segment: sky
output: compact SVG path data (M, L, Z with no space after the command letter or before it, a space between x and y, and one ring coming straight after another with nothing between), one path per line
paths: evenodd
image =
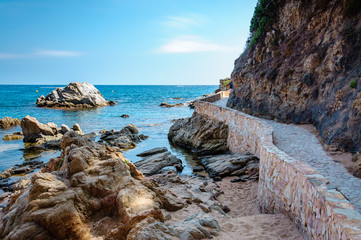
M221 78L229 77L232 71L235 59L242 53L249 33L250 22L257 0L75 0L0 0L0 84L40 84L65 85L72 81L87 82L98 85L217 85Z

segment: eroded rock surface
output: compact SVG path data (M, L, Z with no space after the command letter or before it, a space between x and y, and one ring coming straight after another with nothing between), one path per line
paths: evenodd
M238 176L240 181L243 181L251 179L254 180L258 179L259 165L259 159L254 155L250 153L245 153L241 154L226 154L211 156L203 158L202 163L207 171L211 177L215 177ZM237 179L233 180L237 182Z
M41 148L56 149L60 149L60 140L66 132L72 130L81 135L84 134L80 128L79 124L75 124L71 130L68 126L63 124L60 129L55 123L50 122L45 124L41 123L34 117L26 116L21 121L21 126L24 138L23 140L25 143L29 143L33 146Z
M2 117L4 118L0 119L0 129L5 129L11 127L17 126L20 125L20 120L16 118L6 117Z
M1 232L2 239L17 239L21 236L32 239L36 238L49 239L88 239L95 237L85 219L90 220L90 216L97 215L94 224L106 216L116 215L119 220L117 225L110 229L106 234L117 232L127 233L129 226L124 226L123 222L136 222L148 217L163 218L159 209L161 203L155 193L151 191L140 182L132 177L130 167L126 164L122 154L104 145L98 144L71 131L65 134L61 142L62 152L60 157L63 161L60 170L50 173L37 173L32 176L30 186L26 191L22 192L9 208L5 216Z
M221 122L214 120L208 118L194 112L191 118L181 119L177 120L171 127L169 131L168 136L169 140L174 144L201 154L214 154L227 152L229 150L227 146L228 129L227 125Z
M108 143L110 146L117 147L123 150L127 149L131 149L136 147L136 143L146 139L148 137L144 135L139 133L138 129L132 124L130 124L125 127L119 131L115 131L114 129L107 131L108 130L101 131L102 134L100 138Z
M153 175L160 172L164 167L171 166L175 166L176 170L176 171L180 171L183 169L181 160L175 156L165 148L155 148L139 154L137 155L143 156L143 159L135 163L135 165L144 175L148 176Z
M116 104L112 101L106 101L100 92L92 84L84 82L82 83L77 82L73 82L64 88L59 87L49 93L46 97L42 96L38 98L36 104L38 107L57 108L92 108L102 106L112 105Z
M61 143L62 151L60 157L54 160L48 167L47 171L43 171L33 174L27 186L11 197L10 202L6 210L0 230L0 237L7 240L14 239L138 239L142 236L152 236L152 232L157 232L152 239L167 239L173 237L192 236L196 239L204 239L216 234L221 230L217 221L214 217L206 215L202 209L192 217L167 224L162 223L172 218L168 212L178 211L190 205L202 203L205 208L212 209L213 204L220 211L227 209L214 198L221 193L217 186L205 181L195 178L183 179L171 172L148 179L144 178L140 172L115 149L103 144L96 143L90 139L79 135L73 131L65 133Z

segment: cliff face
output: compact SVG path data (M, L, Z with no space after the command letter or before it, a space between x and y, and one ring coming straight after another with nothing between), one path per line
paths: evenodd
M263 0L258 3L251 28L252 36L248 47L245 51L235 62L235 66L231 76L234 83L234 90L231 94L227 105L250 114L278 119L285 122L308 123L315 125L321 136L328 144L333 144L350 151L361 151L361 145L361 15L361 2L356 0L336 0L332 1L322 0L313 1L307 0Z

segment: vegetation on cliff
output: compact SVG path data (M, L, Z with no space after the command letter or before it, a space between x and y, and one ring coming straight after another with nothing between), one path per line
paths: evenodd
M260 39L265 32L268 26L271 24L275 17L274 15L276 6L275 3L277 1L271 0L259 0L257 4L255 9L254 14L251 20L250 31L250 36L247 42L247 43L251 48Z

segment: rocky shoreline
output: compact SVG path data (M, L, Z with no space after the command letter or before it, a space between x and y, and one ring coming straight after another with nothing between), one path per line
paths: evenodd
M202 239L217 238L223 236L232 236L232 231L226 230L238 214L231 211L238 211L226 205L227 201L220 200L233 184L244 184L244 191L256 190L257 183L256 179L247 183L230 183L228 178L223 189L214 181L208 178L193 176L180 176L170 169L163 171L148 172L146 178L140 170L147 171L142 162L134 164L125 158L117 147L113 148L103 142L98 143L71 130L64 134L60 143L62 151L58 158L50 160L40 171L28 176L14 187L14 193L7 198L9 203L3 211L2 222L0 229L0 236L4 239L16 239L20 236L32 239L138 239ZM159 169L165 168L163 163L156 163L149 158L163 158L168 164L174 164L163 156L171 155L165 148L158 148L140 154L151 166L159 165ZM289 239L297 239L297 230L283 233L295 238ZM256 198L256 192L250 192L245 197ZM288 221L282 216L277 216L284 221ZM257 213L256 209L249 209L252 211Z
M135 164L124 158L118 144L114 144L115 139L128 137L134 141L140 140L135 126L128 126L120 131L103 131L102 135L105 142L101 141L97 143L83 134L77 133L74 128L66 132L61 138L60 145L62 150L60 156L52 159L44 166L42 162L37 163L37 167L42 167L40 171L30 175L12 186L4 189L14 192L6 195L3 199L9 203L3 211L3 224L1 228L1 236L5 239L15 239L14 235L26 236L32 238L48 238L55 237L61 239L67 237L78 239L87 239L102 236L108 239L138 239L156 230L162 235L166 234L179 237L192 236L191 232L196 231L200 239L218 236L221 229L217 221L210 215L211 209L224 215L229 211L228 207L218 202L216 198L221 192L216 186L211 184L209 190L206 186L210 184L209 180L197 177L177 176L176 171L182 171L182 161L177 158L164 148L153 149L139 154L145 158ZM189 216L191 220L178 223L173 226L164 225L164 221L170 217L169 212L179 210L193 204L198 204L202 214ZM6 170L1 174L4 179L12 174L27 173L31 171L29 164ZM106 231L101 226L110 223L111 227ZM26 135L28 139L38 142L38 138ZM27 124L22 124L23 130L27 134L32 131L26 131ZM47 126L33 120L37 127ZM166 166L173 166L177 170L167 169ZM134 205L134 201L145 201L140 204ZM25 117L23 123L27 122L30 117ZM89 216L99 215L96 220ZM58 202L60 198L64 198L65 202ZM143 173L147 176L153 176L148 179L144 177ZM37 205L36 209L28 207ZM33 130L33 134L40 134ZM63 224L66 218L67 224ZM128 198L134 199L129 202Z
M0 174L1 182L0 188L5 192L0 195L0 235L1 239L152 239L234 239L241 235L266 236L276 239L280 233L288 239L301 239L298 230L282 215L261 215L257 206L258 158L249 153L230 154L226 142L228 127L220 122L215 122L194 113L191 118L176 120L169 131L168 138L174 146L190 150L202 160L194 167L192 175L181 175L185 163L164 147L150 149L138 154L143 159L134 163L123 156L123 151L134 148L138 143L147 139L132 123L120 130L103 130L98 133L85 134L77 123L71 128L65 125L58 126L52 122L44 124L29 116L20 120L25 144L41 151L57 148L61 150L60 155L51 159L46 163L35 161L26 162L5 170ZM271 228L264 227L264 218L282 225ZM252 221L256 228L252 231L248 226L248 221ZM15 175L15 180L7 180ZM268 233L263 233L266 228Z

